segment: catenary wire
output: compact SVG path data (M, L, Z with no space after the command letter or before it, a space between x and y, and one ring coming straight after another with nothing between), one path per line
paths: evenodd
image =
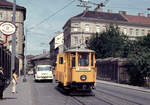
M69 6L74 2L77 0L73 0L67 4L62 8L56 11L56 12L44 19L42 21L31 27L28 29L32 29L42 24L52 17L54 16Z

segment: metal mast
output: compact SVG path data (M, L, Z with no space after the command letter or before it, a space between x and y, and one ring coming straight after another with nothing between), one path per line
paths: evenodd
M15 63L16 49L16 35L15 32L12 36L12 49L11 62L11 80L12 78L12 71L15 70ZM14 0L13 5L13 11L12 24L15 24L16 16L16 0Z

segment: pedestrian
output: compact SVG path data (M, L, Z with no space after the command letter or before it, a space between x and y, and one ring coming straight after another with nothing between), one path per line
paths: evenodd
M3 100L3 92L5 87L6 77L4 76L3 69L4 68L0 67L0 100Z
M16 93L16 89L17 79L17 75L15 71L16 70L13 70L12 79L12 93Z

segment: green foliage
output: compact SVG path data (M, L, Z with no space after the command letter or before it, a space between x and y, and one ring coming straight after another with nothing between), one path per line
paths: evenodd
M130 51L128 55L128 64L127 69L128 67L127 71L130 77L130 80L131 84L140 86L144 85L144 80L146 77L150 77L150 45L149 47L150 43L150 35L146 35L148 36L141 37L134 41L133 40L130 46Z
M113 25L109 25L111 26L105 31L107 32L103 32L99 34L97 32L95 36L94 34L89 41L88 48L89 48L95 51L96 53L96 58L101 58L114 57L118 57L122 56L121 57L125 56L124 54L126 43L128 39L122 32L121 34L118 27L114 27Z
M138 40L129 40L127 39L129 38L119 31L118 27L115 27L111 25L110 26L106 31L99 34L98 33L92 36L90 40L89 39L88 48L89 48L95 51L96 55L96 58L100 58L115 57L124 57L128 59L127 67L127 71L129 75L130 79L130 83L133 85L143 86L144 84L144 80L146 77L150 77L150 34L149 34L146 36L140 37L136 39Z

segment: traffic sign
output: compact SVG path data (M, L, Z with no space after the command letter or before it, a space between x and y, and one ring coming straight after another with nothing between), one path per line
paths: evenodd
M11 35L15 33L16 31L16 26L13 24L9 22L5 22L1 24L0 25L0 32L4 34L5 35Z

